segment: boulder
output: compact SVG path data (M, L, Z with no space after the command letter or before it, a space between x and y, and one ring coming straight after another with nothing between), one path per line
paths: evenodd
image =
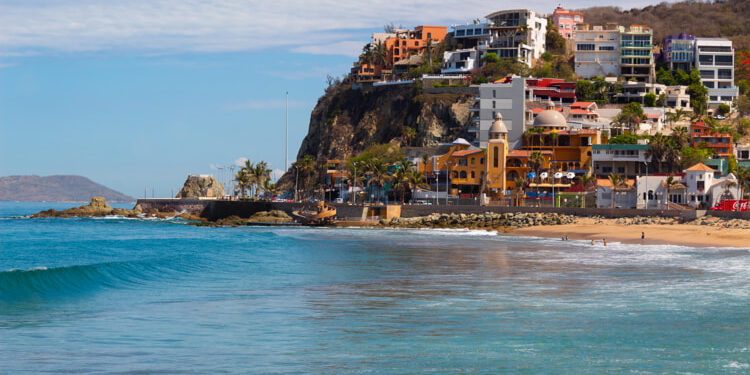
M176 198L218 198L224 196L225 194L223 185L216 180L215 177L208 175L189 175L187 178L181 190L176 196Z

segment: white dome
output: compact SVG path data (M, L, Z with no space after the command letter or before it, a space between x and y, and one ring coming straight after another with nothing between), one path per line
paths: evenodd
M504 122L500 113L497 113L494 121L489 131L490 137L494 134L500 133L503 134L508 133L508 130Z
M567 127L567 121L563 115L559 112L555 110L544 110L535 117L533 125L541 127Z

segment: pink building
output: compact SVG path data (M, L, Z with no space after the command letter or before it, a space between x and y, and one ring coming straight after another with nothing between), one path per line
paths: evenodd
M584 17L582 13L565 9L558 5L553 13L552 17L554 25L556 26L560 34L566 39L572 39L577 27L576 25L584 22Z

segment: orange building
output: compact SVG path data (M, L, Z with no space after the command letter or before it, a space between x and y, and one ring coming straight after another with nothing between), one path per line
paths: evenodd
M388 53L388 64L387 68L392 68L396 62L403 60L416 55L421 55L428 45L441 42L449 32L446 26L418 26L413 30L398 30L395 37L390 37L385 40L385 46Z
M726 158L734 154L732 135L728 133L721 133L715 132L702 121L692 123L690 132L691 140L691 145L694 147L699 146L708 148L714 151L716 157L722 158Z
M592 145L602 143L601 131L590 129L570 129L564 116L556 110L548 109L538 114L534 119L534 129L525 133L523 150L548 151L552 152L550 168L555 171L573 171L580 175L591 172Z

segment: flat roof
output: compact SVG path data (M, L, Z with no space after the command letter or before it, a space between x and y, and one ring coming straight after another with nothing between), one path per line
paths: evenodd
M643 144L596 144L592 146L594 150L647 150L650 146Z

